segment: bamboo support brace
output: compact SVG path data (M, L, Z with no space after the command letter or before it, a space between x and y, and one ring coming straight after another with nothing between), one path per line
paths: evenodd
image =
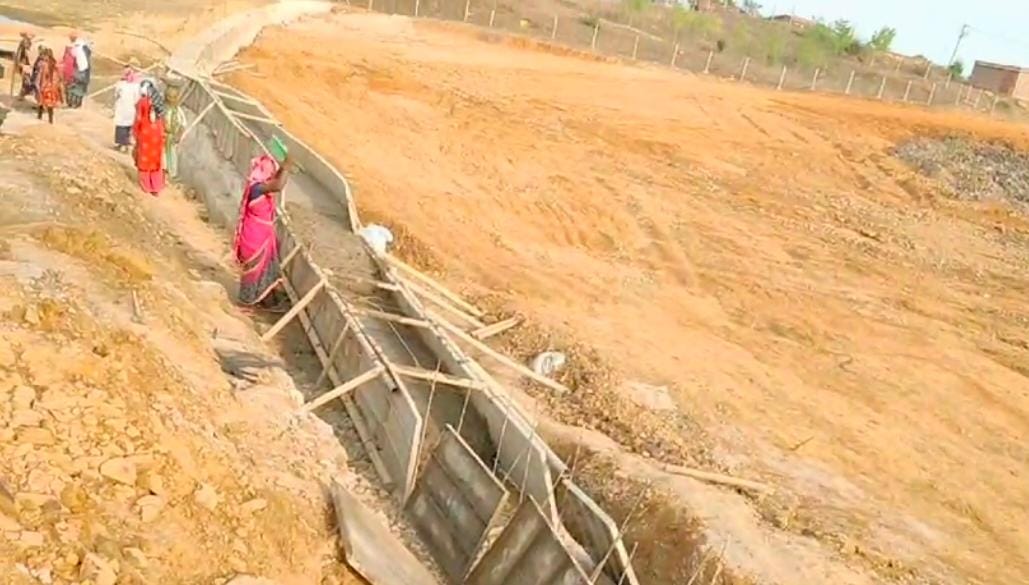
M363 308L359 307L355 307L352 311L356 314L386 321L394 322L410 326L426 328L430 327L430 323L427 321L372 309Z
M426 381L443 384L455 387L477 390L481 390L484 388L483 384L477 381L465 378L456 377L436 371L432 371L419 368L400 365L393 365L394 371L400 375Z
M473 336L481 340L500 334L520 324L522 319L519 317L513 317L508 319L484 326L472 332Z
M397 258L391 255L384 255L388 262L413 277L451 301L456 305L468 313L478 318L483 317L486 313L464 300L459 296L428 276Z
M429 316L442 327L460 339L504 365L540 384L562 394L570 392L568 388L560 383L539 374L511 358L491 348L481 341L434 313L430 312Z
M382 479L385 486L390 489L395 483L392 475L386 467L375 445L372 441L372 435L354 401L348 396L343 396L342 401L358 433L359 438L376 471ZM328 376L334 385L340 385L342 381L337 370L326 354L316 336L308 335L317 357L322 365L328 372ZM291 301L296 301L299 297L288 280L284 280L283 285ZM301 311L299 317L305 330L309 330L311 323L305 312Z
M261 337L262 341L267 342L276 335L292 321L309 304L326 285L326 281L322 279L277 322Z
M473 328L480 329L487 325L475 317L455 306L445 298L441 297L430 290L417 283L407 279L404 283L416 293L463 321Z
M341 398L355 390L362 385L380 376L385 372L385 368L381 364L340 385L322 395L307 403L301 409L301 413L309 413L334 400Z
M723 474L696 469L682 466L667 464L662 464L661 469L666 472L671 474L684 476L706 482L711 483L744 489L757 492L768 493L775 491L773 487L767 484L739 478Z

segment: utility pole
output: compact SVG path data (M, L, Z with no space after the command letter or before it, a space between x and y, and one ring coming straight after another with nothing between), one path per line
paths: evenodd
M969 34L970 28L968 24L964 24L961 29L957 40L951 57L948 63L948 67L954 64L956 60L957 54L962 41Z

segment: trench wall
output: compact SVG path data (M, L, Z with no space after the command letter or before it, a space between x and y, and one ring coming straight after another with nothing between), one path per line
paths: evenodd
M518 567L541 567L518 576L517 583L581 583L601 565L597 583L638 583L615 523L587 494L568 480L564 464L537 435L534 424L474 360L451 342L385 260L366 249L403 316L427 323L415 333L437 357L441 372L473 383L474 389L465 388L467 404L485 424L464 426L454 441L445 443L445 465L423 441L430 411L416 400L350 298L333 287L294 233L288 214L281 208L277 227L287 291L293 303L312 297L299 317L332 387L369 372L379 371L369 382L341 398L381 478L407 512L441 565L453 567L448 573L454 584L491 573L491 563L518 561ZM235 224L243 179L251 159L263 151L265 138L273 132L284 139L300 169L283 196L298 189L320 189L329 192L346 213L342 228L354 232L361 226L350 186L344 175L308 146L279 125L255 99L211 80L209 73L255 39L263 27L331 10L329 2L285 2L234 16L201 35L169 59L169 67L186 78L184 105L196 126L180 146L181 177L201 194L212 220L229 228ZM483 493L496 492L499 485L521 504L515 514L468 515L467 504L481 501ZM476 529L474 541L454 541L453 536L466 534L470 525ZM477 472L447 474L448 465ZM464 549L454 552L454 542L463 542ZM505 552L509 542L519 542L518 547ZM441 429L454 421L435 421Z

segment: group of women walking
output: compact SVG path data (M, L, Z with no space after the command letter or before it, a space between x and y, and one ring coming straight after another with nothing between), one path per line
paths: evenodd
M88 44L73 34L69 36L70 43L65 49L62 59L59 63L52 49L41 45L37 47L37 55L33 63L31 56L34 35L29 32L24 32L15 53L14 60L18 71L21 75L21 86L19 94L19 101L31 96L36 100L37 119L42 119L45 113L49 122L53 123L55 109L63 105L74 108L81 107L90 81L91 61L91 50Z
M137 62L131 61L124 71L121 79L115 86L114 122L115 126L114 138L115 148L122 152L131 152L137 169L139 183L144 192L157 196L164 188L168 178L174 178L177 173L176 147L184 128L185 117L178 104L179 87L173 83L167 83L166 96L157 80L140 73Z

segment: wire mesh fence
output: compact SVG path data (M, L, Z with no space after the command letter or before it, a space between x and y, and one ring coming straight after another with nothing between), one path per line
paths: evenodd
M668 31L651 32L578 11L565 5L557 5L560 12L548 13L531 5L516 8L491 0L350 0L349 4L377 12L463 22L508 33L514 33L601 55L628 60L649 62L695 73L715 76L787 91L811 91L842 94L876 100L939 107L961 108L993 115L1005 115L1013 112L1012 103L998 95L953 79L949 74L931 66L897 61L895 65L875 67L875 58L868 63L826 66L783 65L768 57L753 58L719 50L717 46L703 39Z

